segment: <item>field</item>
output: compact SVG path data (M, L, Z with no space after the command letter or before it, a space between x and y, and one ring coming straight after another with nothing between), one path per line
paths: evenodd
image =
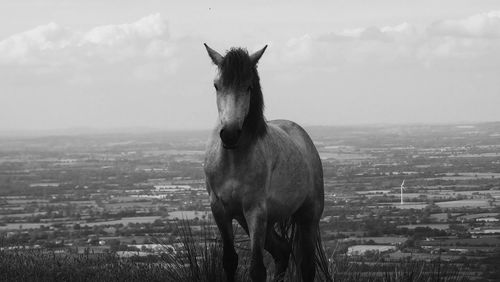
M364 154L349 153L345 153L329 152L321 151L319 152L321 159L326 160L332 159L337 160L347 161L348 160L362 160L372 158L370 155Z
M447 221L448 219L448 213L438 213L434 214L432 214L431 213L430 218L436 221ZM454 216L461 215L458 213L450 213L449 215L453 217Z
M396 249L396 247L392 245L355 245L349 247L348 250L347 254L350 255L362 255L369 251L376 252L380 253Z
M28 229L38 229L42 226L50 226L50 224L44 223L8 223L4 225L0 225L0 230L9 230Z
M404 242L408 239L404 237L386 236L382 236L384 237L352 237L346 238L339 240L342 242L352 241L356 241L367 242L372 241L376 244L385 245L392 245L399 244Z
M31 213L22 213L14 214L0 215L0 219L5 218L20 218L34 216L41 215L45 215L48 213L46 212L35 212Z
M452 201L442 202L438 202L435 204L442 208L458 208L466 206L467 207L471 207L486 208L490 207L490 206L487 200L477 200L471 199L473 200L462 200Z
M400 228L404 228L413 229L420 227L424 227L423 228L427 227L432 229L445 230L449 229L449 224L414 224L410 225L400 225L396 227Z
M83 223L79 225L85 226L86 225L90 227L94 226L103 225L113 225L120 224L127 225L130 223L151 223L155 221L156 220L162 218L159 216L145 216L141 217L126 217L119 220L105 221L99 222Z
M120 219L114 220L92 222L78 221L62 221L55 223L8 223L4 225L0 225L0 230L8 230L31 229L37 229L43 226L50 226L54 224L69 224L67 225L79 224L82 226L87 226L91 227L95 226L112 225L116 225L121 224L125 226L131 223L153 223L154 221L163 218L160 216L140 216L136 217L125 217ZM171 220L179 219L180 220L191 220L197 218L201 219L209 217L209 213L205 211L173 211L169 212L167 218Z
M456 219L461 220L472 220L482 218L491 217L495 217L499 215L499 213L477 213L479 214L475 214L460 216Z
M389 254L389 259L392 260L398 261L407 259L421 261L425 261L429 262L438 260L447 261L452 261L456 260L461 256L459 255L444 255L440 254L420 253L405 253L398 251L393 253Z
M206 211L173 211L168 213L168 218L171 219L178 219L183 220L181 219L191 220L197 218L201 219L203 217L207 218L207 217L212 214Z
M82 226L88 226L90 227L104 225L112 225L121 224L126 225L130 223L151 223L156 220L161 218L161 216L145 216L141 217L125 217L121 219L117 220L105 221L94 222L74 221L66 221L55 223L8 223L4 226L0 226L0 230L6 230L29 229L37 229L41 226L50 226L54 224L79 224Z
M426 245L453 246L463 246L467 245L474 246L485 246L500 247L500 238L498 237L483 237L481 238L472 238L448 239L429 241L425 242Z
M400 209L423 209L427 207L428 205L429 204L423 203L406 203L402 205L399 203L391 203L390 205L393 207Z

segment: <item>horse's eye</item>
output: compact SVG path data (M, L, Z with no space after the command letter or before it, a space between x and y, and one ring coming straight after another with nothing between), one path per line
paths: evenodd
M217 92L219 90L217 84L214 83L214 87Z

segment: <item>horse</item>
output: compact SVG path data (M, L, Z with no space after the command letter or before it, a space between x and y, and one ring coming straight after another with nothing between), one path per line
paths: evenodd
M324 207L324 189L322 164L317 149L304 129L292 121L284 120L267 121L263 115L264 105L257 65L268 45L250 55L245 48L232 48L223 56L204 43L209 56L218 69L218 73L214 81L218 114L218 121L210 136L205 154L204 169L212 214L221 236L223 247L223 266L227 281L234 281L238 263L238 257L234 245L233 220L237 221L250 238L250 261L249 276L252 281L266 281L267 274L263 259L264 249L270 253L275 263L275 281L283 281L291 255L295 263L295 276L304 281L314 281L318 264L326 279L330 281L326 259L321 242L319 223Z

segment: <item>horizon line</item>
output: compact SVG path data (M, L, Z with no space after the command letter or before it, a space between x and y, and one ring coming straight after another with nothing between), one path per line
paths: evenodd
M210 131L214 127L185 128L166 128L143 126L132 126L128 127L124 126L108 127L102 127L83 126L79 127L54 128L42 129L0 129L0 137L39 137L60 135L61 136L100 134L127 134L150 133L166 133L197 132ZM393 126L436 126L449 125L449 126L486 124L496 123L500 123L500 120L492 120L490 121L466 121L432 122L396 122L392 123L388 122L366 123L322 124L302 124L301 126L305 128L330 127L370 127Z

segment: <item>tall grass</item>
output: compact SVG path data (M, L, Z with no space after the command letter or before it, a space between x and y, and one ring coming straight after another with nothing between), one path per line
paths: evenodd
M353 262L349 257L338 257L335 261L331 263L331 271L334 281L353 282L357 281L376 282L422 281L429 282L440 282L469 281L465 273L462 272L459 266L451 263L440 261L429 262L423 261L401 260L395 263L386 263L382 262L370 263L365 263Z
M0 281L170 281L168 273L160 266L156 264L135 263L129 260L121 260L114 255L110 254L92 254L90 253L78 255L74 254L65 254L61 255L41 250L17 250L15 251L0 251Z
M190 281L209 282L222 281L224 280L222 268L222 248L219 243L215 239L215 234L208 228L206 224L202 225L201 234L195 236L188 221L184 220L177 225L180 231L180 241L182 248L175 253L165 252L161 257L162 264L172 280L173 281ZM165 246L171 243L160 238L153 238L153 242L162 244ZM203 241L196 241L197 238Z
M53 251L43 250L0 250L0 281L166 281L185 282L189 281L204 282L225 281L222 263L222 248L217 231L211 228L206 224L201 224L201 232L195 233L188 221L180 221L177 226L180 235L178 242L173 242L160 238L151 238L166 247L160 256L120 258L115 254L93 254L89 252L82 254L76 254L66 253L58 254ZM397 263L359 263L346 256L338 256L333 253L329 267L335 281L378 281L382 282L411 281L467 281L466 277L457 266L442 261L428 262L419 262L407 260L403 260ZM237 240L236 246L239 255L238 280L244 282L249 281L248 269L249 263L248 240ZM265 255L265 262L267 266L269 282L274 271L274 267L270 255ZM178 243L179 247L176 252L167 251L167 244ZM289 281L293 278L288 273L284 281Z

